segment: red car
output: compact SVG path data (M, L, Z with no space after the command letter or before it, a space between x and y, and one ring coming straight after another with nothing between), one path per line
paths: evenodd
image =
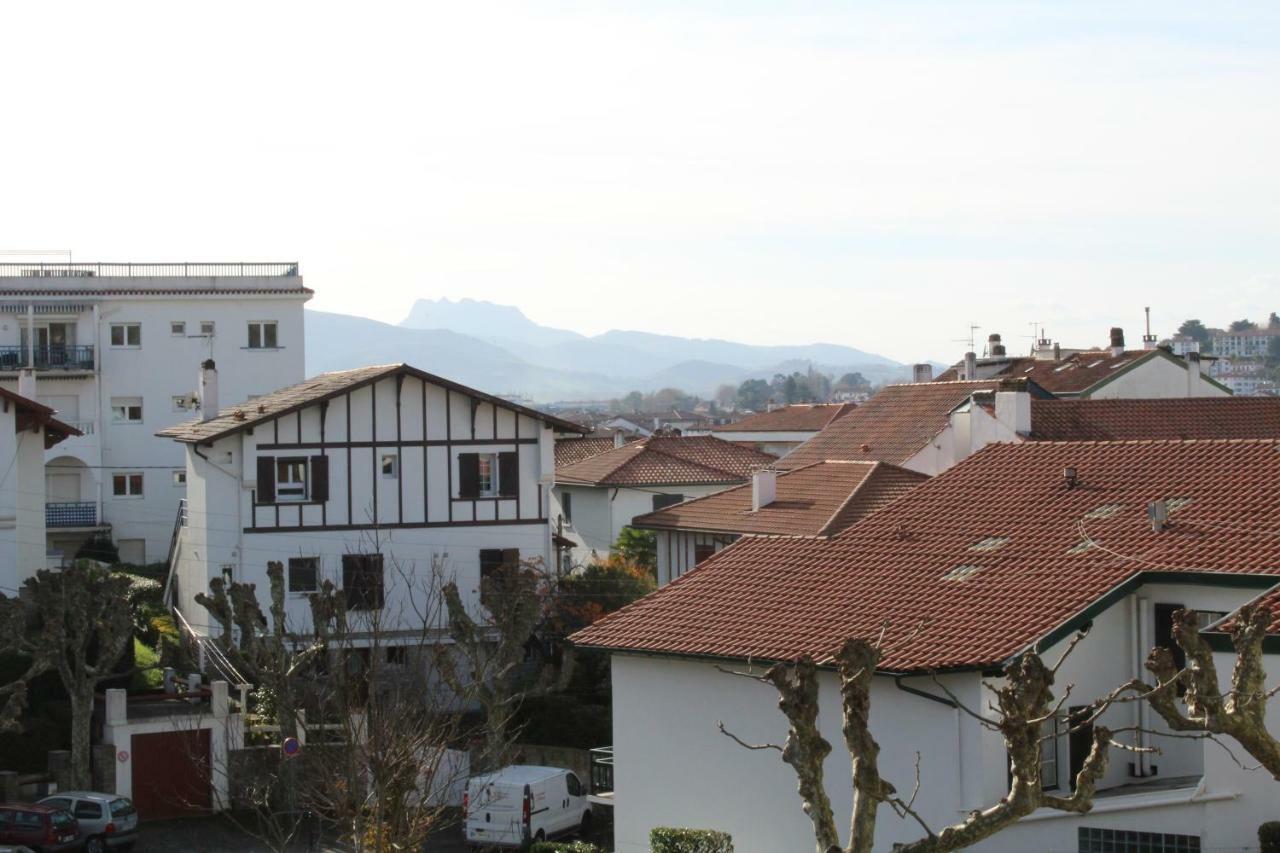
M66 810L38 804L0 804L0 843L26 846L39 853L60 853L80 848L82 841L78 821Z

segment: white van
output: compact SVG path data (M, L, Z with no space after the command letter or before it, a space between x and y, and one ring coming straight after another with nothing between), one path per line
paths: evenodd
M590 826L591 810L586 791L576 774L566 769L526 765L511 765L493 773L476 776L467 780L463 798L465 840L469 845L518 848L530 843L581 832Z

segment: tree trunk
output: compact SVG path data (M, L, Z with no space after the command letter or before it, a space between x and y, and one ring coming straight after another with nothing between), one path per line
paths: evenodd
M81 790L92 790L90 737L92 716L94 708L94 692L92 684L77 684L69 692L72 716L71 723L71 747L70 770L73 786Z

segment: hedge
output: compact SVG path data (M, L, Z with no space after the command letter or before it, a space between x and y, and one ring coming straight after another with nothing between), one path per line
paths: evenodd
M583 841L574 841L572 842L537 842L532 845L529 853L603 853L599 847Z
M733 847L730 835L726 833L712 830L703 830L680 828L659 827L651 830L650 837L651 853L733 853Z
M1258 833L1261 853L1280 853L1280 821L1269 821L1259 826Z

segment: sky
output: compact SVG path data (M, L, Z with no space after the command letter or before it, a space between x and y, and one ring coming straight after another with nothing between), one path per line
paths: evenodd
M1214 326L1280 309L1280 11L1276 2L758 2L555 2L259 3L7 3L0 15L6 38L0 57L0 250L71 250L76 260L300 260L313 308L399 322L416 298L466 297L516 305L537 322L593 334L617 328L768 344L834 342L909 361L958 358L972 323L1021 351L1037 322L1066 346L1105 345L1108 326L1121 325L1136 345L1146 305L1161 336L1193 315Z

